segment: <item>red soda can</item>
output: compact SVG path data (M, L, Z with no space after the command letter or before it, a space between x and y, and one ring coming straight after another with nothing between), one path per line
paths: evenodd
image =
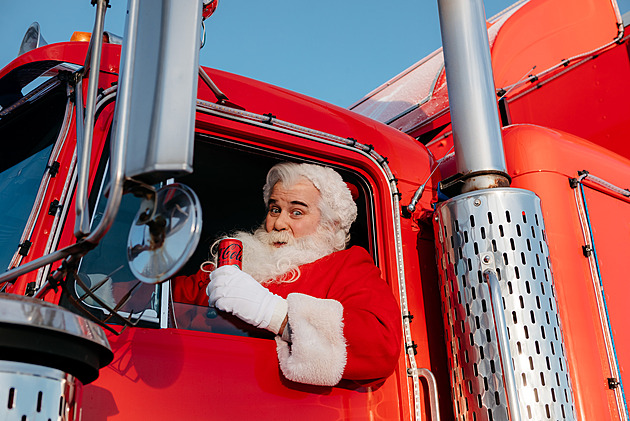
M243 248L241 240L234 238L225 238L220 241L218 246L217 267L220 267L226 265L235 265L242 269L242 264Z

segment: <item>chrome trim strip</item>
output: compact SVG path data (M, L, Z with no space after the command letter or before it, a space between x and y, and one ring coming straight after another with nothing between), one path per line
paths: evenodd
M581 182L588 174L584 174L577 180L579 185L574 188L574 195L578 217L580 221L585 246L589 247L594 251L587 256L591 277L593 289L597 304L598 316L605 346L608 365L612 376L616 377L621 387L613 389L614 394L619 416L621 420L628 420L628 412L621 374L619 368L613 339L607 311L605 297L603 293L603 283L600 274L596 251L584 193Z

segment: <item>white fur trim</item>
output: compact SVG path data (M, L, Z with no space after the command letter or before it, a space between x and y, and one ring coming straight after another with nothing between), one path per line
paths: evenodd
M297 382L325 386L334 386L341 380L346 364L346 344L343 332L343 306L337 301L329 299L320 299L297 293L292 293L287 296L289 325L291 333L291 344L277 336L276 338L279 363L282 372L287 379Z

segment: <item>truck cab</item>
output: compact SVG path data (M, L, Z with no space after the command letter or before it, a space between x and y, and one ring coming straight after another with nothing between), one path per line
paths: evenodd
M418 320L429 318L435 323L419 323L413 349L422 366L445 372L438 289L430 285L436 269L421 262L431 262L434 254L430 225L400 217L397 203L409 196L427 179L434 159L426 147L403 133L341 108L253 80L204 67L213 82L229 97L229 102L220 101L200 77L195 122L193 173L172 178L158 185L184 184L195 192L203 211L201 238L190 260L176 275L193 275L208 258L213 240L236 229L251 230L261 225L265 212L261 191L268 168L281 161L316 163L332 167L357 189L358 217L351 230L351 243L368 251L397 298L403 275L417 273L406 283L427 283L428 292L415 291L405 304ZM366 386L348 382L333 388L297 384L284 379L278 369L273 338L201 306L173 300L170 280L158 285L140 283L127 266L127 236L142 200L130 194L124 196L116 220L103 240L83 257L67 287L68 297L59 293L50 298L75 311L72 301L81 302L81 308L95 318L113 325L108 337L114 353L113 362L101 370L99 379L84 388L83 419L130 419L138 416L199 418L207 417L240 419L255 411L260 418L276 418L280 406L284 416L317 419L356 417L407 418L412 403L408 401L410 382L403 353L395 373L380 384ZM72 190L76 183L75 128L73 92L70 69L81 65L88 43L69 42L41 47L21 56L2 71L5 78L27 79L41 69L44 82L16 103L2 109L2 137L23 146L24 151L5 164L3 173L9 181L17 174L33 173L30 190L3 190L3 195L28 211L7 210L7 215L23 215L22 220L10 225L15 234L6 241L6 265L25 263L36 253L70 246L75 240ZM92 225L97 225L107 202L108 169L115 103L120 45L104 44L101 66L90 171L89 205ZM5 290L23 294L42 284L56 265L22 276ZM166 408L154 404L156 396L179 404ZM86 297L84 287L102 284L92 298ZM29 249L9 250L9 244L32 244ZM427 211L434 190L422 201ZM98 300L117 310L115 317ZM416 245L401 248L401 239ZM127 317L135 326L123 328ZM413 174L394 168L414 168ZM441 344L429 352L429 343ZM24 137L24 127L33 132ZM403 266L418 269L407 272Z
M0 211L0 263L9 270L0 279L0 299L25 299L23 308L37 308L37 301L56 309L54 318L0 310L0 325L11 326L13 332L45 332L45 336L0 344L12 356L0 362L0 375L16 383L0 393L8 403L0 412L8 419L128 420L133 419L269 419L472 420L525 419L628 420L624 378L630 358L626 320L623 264L630 195L624 184L630 172L628 148L619 136L630 129L622 95L603 101L604 94L617 87L622 94L628 83L628 39L615 2L601 0L595 11L584 1L571 4L585 13L564 14L568 1L523 1L482 25L490 42L495 89L491 93L504 168L484 172L505 180L496 185L466 190L471 177L462 170L461 155L486 155L482 148L469 153L457 143L464 130L457 123L457 93L448 91L443 51L436 52L346 109L255 80L203 66L192 68L191 136L181 131L167 140L168 145L191 151L190 169L150 174L116 174L126 87L127 49L116 36L102 42L99 62L87 65L93 46L87 39L44 45L24 52L0 71L0 197L6 205ZM273 335L175 292L176 278L198 273L217 238L238 230L254 230L265 216L262 189L268 169L280 162L312 163L334 168L354 190L359 215L351 228L350 244L367 250L399 305L403 341L394 373L373 383L343 380L335 386L316 386L288 381L279 370ZM146 258L134 237L154 207L169 219L165 245ZM96 347L98 358L80 350L67 359L57 337L65 328L55 320L88 320L69 335L87 348ZM33 371L26 382L15 380L36 364L64 373L53 389L25 386L46 377ZM545 24L527 38L520 35L543 16L551 23L563 19L562 32ZM123 160L144 160L155 150L128 148ZM156 276L139 277L136 262L145 269L168 268ZM180 119L175 111L161 114L155 127ZM114 218L109 208L117 193L116 182L123 191ZM601 118L587 120L592 105ZM534 65L540 72L519 80ZM108 219L106 233L91 241ZM88 113L91 117L89 137L84 136ZM56 356L42 350L61 349ZM587 26L588 36L577 36Z

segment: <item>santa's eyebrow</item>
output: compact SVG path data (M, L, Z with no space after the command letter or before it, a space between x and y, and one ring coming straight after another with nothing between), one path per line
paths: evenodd
M289 202L292 205L297 205L302 206L308 208L310 207L307 203L302 201L296 200ZM276 204L278 200L270 198L268 203L269 205Z
M309 208L308 207L310 206L306 203L301 201L291 201L290 203L294 205L299 205L305 207Z

